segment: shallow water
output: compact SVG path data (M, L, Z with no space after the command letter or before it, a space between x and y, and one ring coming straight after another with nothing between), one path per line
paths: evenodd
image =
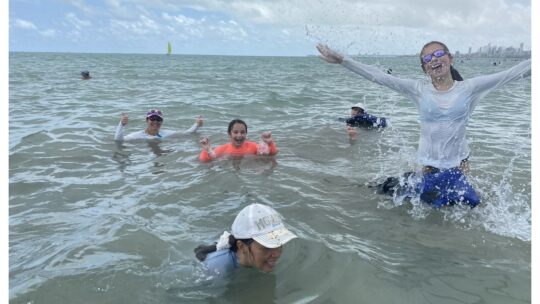
M367 187L374 180L403 173L414 166L419 132L417 111L411 102L392 91L369 82L338 66L327 64L317 58L190 56L32 53L10 53L10 144L9 225L10 300L14 303L236 303L434 303L530 303L531 257L531 178L530 79L519 80L493 92L481 101L473 114L467 131L471 149L471 181L482 196L483 204L473 210L459 206L436 211L419 203L401 204ZM198 244L213 242L231 224L237 212L252 201L271 205L283 215L287 224L301 238L288 243L275 272L269 275L243 268L223 282L204 277L192 251ZM208 136L213 144L225 144L227 122L238 117L248 122L250 139L256 140L262 131L271 130L281 152L273 161L268 159L220 160L211 165L198 163L198 138ZM131 115L127 133L144 128L144 113L150 108L161 108L165 114L164 129L186 130L200 113L205 119L205 126L195 135L185 135L156 142L113 142L114 131L122 111ZM358 143L350 144L339 117L348 116L350 105L361 100L372 114L389 118L393 126L385 131L360 130ZM417 66L417 58L397 57L393 58L362 58L364 62L392 69L396 77L425 78ZM507 59L494 68L489 60L476 59L455 64L464 78L499 71L518 63ZM94 79L81 81L79 71L89 69Z

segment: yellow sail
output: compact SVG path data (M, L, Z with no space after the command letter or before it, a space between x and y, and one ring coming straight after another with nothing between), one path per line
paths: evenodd
M167 51L167 55L170 55L172 51L172 47L170 42L168 42Z

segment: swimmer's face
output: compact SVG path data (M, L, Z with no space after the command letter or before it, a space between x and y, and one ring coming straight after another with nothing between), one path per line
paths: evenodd
M442 56L438 58L432 54L439 50L445 50L445 47L437 43L432 43L424 48L421 53L421 58L428 54L432 55L431 61L426 63L422 63L422 68L432 79L451 76L450 71L450 67L453 61L453 60L449 52L447 52Z
M351 116L355 116L361 113L361 109L357 107L355 107L351 109Z
M152 116L146 119L147 125L147 129L153 131L159 131L163 122L163 119L162 119L157 116Z
M274 248L267 248L263 246L256 241L253 241L250 245L246 245L247 249L247 260L248 264L247 266L254 267L264 272L272 272L277 262L281 255L282 251L282 247Z
M235 123L231 129L230 133L229 134L230 142L233 146L238 147L239 147L243 144L247 137L247 130L245 125L240 123Z

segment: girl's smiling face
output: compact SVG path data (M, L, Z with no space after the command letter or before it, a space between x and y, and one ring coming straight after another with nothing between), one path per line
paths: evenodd
M249 244L242 243L241 241L237 241L238 243L238 253L240 264L246 267L253 267L259 270L267 273L272 272L274 268L282 253L282 246L275 248L267 248L260 244L256 241L254 241Z
M238 147L242 146L247 137L247 129L245 125L240 123L235 123L231 129L229 133L230 142L233 146Z
M432 80L439 78L447 77L451 77L451 72L450 67L453 61L451 54L447 51L445 47L437 43L433 43L428 45L423 49L421 54L421 58L425 58L426 55L431 55L430 61L426 62L426 60L423 61L422 66L423 70L432 78ZM442 53L444 54L439 57L436 56Z

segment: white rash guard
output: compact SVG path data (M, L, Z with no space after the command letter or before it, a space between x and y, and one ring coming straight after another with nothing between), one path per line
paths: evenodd
M455 167L460 165L461 161L469 156L469 149L466 137L466 127L470 116L478 101L491 91L509 82L531 75L531 59L526 60L506 70L493 74L476 77L462 81L455 81L452 87L447 91L437 91L432 84L421 80L401 79L386 73L373 66L367 65L353 60L346 56L342 62L343 66L371 81L387 87L413 100L418 108L420 117L420 137L418 149L418 159L420 164L424 166L431 166L442 169Z
M121 122L117 126L114 140L119 141L127 140L148 139L157 139L167 137L178 134L184 134L195 133L198 128L197 123L194 123L188 130L182 131L160 130L158 134L154 136L148 134L143 130L137 132L131 133L125 136L123 134L124 127Z

